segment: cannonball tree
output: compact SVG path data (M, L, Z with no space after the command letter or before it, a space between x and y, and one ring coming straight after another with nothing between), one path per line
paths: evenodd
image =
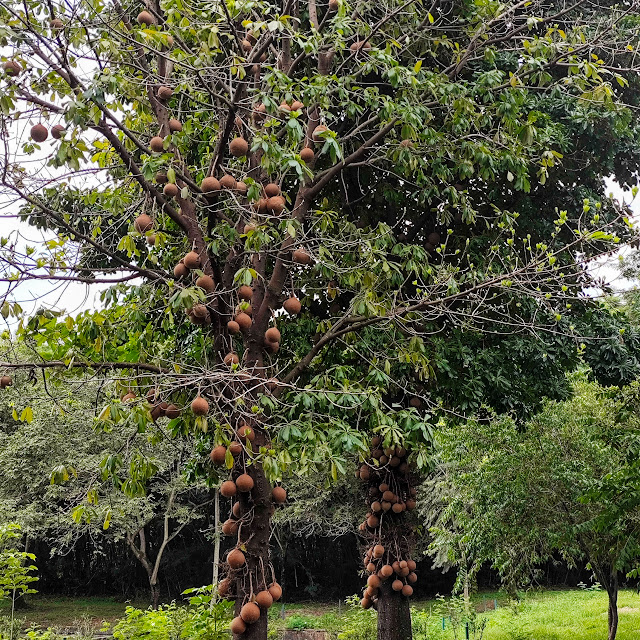
M224 560L218 593L237 602L232 632L243 639L267 638L267 608L282 595L269 560L270 518L287 493L279 484L284 469L302 473L322 466L336 479L349 455L362 457L361 479L395 477L428 465L433 418L444 409L430 391L437 382L433 347L440 338L477 336L572 336L572 317L592 279L587 265L635 237L626 207L599 194L576 205L572 189L580 178L562 152L567 144L565 115L589 128L604 118L630 122L637 3L612 6L586 3L386 2L215 1L198 6L175 2L66 4L0 1L2 57L2 195L8 214L43 232L42 244L24 244L19 231L4 233L1 250L5 318L18 319L18 336L34 350L33 362L2 361L3 386L24 384L36 368L60 382L67 376L108 376L112 399L97 417L99 429L121 420L151 438L197 436L190 473L208 476L234 504L222 531L237 542ZM20 304L28 280L53 288L76 281L102 290L97 308L73 315L45 305L28 314ZM410 638L409 589L383 586L386 569L363 603L380 611L380 638ZM365 533L375 541L403 535L408 524L390 507L398 520L375 515ZM553 205L530 209L566 161L572 168L555 185ZM398 478L392 504L410 503L413 482ZM147 481L145 463L129 469L131 492ZM122 472L112 457L102 474ZM407 536L396 544L408 554Z

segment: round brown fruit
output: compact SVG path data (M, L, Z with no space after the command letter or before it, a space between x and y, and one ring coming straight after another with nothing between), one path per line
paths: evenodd
M250 222L244 225L244 234L247 235L252 232L256 231L257 227L256 223Z
M227 328L229 332L229 333L234 334L234 335L239 333L240 331L240 325L235 321L232 320L227 323Z
M304 104L300 101L295 100L291 105L291 111L300 111L304 108Z
M268 590L272 597L274 601L278 601L281 598L282 594L282 588L276 581L269 586Z
M381 581L380 579L377 575L373 574L368 577L367 581L367 585L372 588L375 589L379 588L381 585Z
M185 277L189 273L189 269L184 265L185 264L181 262L177 264L176 264L173 271L174 275L174 277L179 278Z
M240 137L236 137L230 142L229 147L229 151L233 156L238 157L246 156L249 150L249 146L247 142L244 138Z
M388 512L392 507L392 505L391 503L386 501L382 501L381 504L382 508L384 512Z
M395 498L395 494L391 491L387 489L383 493L382 498L384 501L393 502Z
M284 301L283 308L289 313L293 315L299 314L301 310L301 304L299 300L295 296L291 296L291 297Z
M248 314L244 313L240 313L235 316L235 321L239 326L243 330L248 330L252 326L252 322L251 318Z
M298 248L292 253L292 258L295 263L307 265L311 263L311 257L308 253L304 248Z
M198 277L195 283L198 287L202 289L208 293L212 293L215 289L215 283L212 277L206 274L201 275L203 276Z
M209 404L207 400L201 396L197 396L191 403L191 408L193 412L196 416L204 416L208 414L209 410Z
M264 190L265 194L268 198L279 196L281 192L280 187L274 183L270 183L265 186Z
M256 204L256 208L259 214L266 214L268 210L267 204L268 202L269 201L265 198L260 198Z
M384 546L380 545L376 545L373 550L373 557L377 558L381 558L384 554L385 550Z
M240 615L243 621L249 624L253 624L260 618L261 612L259 606L253 602L248 602L243 606L241 610Z
M411 571L415 571L417 567L417 563L413 560L412 561L411 559L407 561L407 566L410 570Z
M394 580L392 584L392 589L397 592L402 591L404 585L403 584L401 580Z
M179 190L176 184L172 183L168 183L164 185L163 191L164 195L170 198L178 196Z
M229 366L240 363L239 362L239 358L237 354L233 352L229 352L224 358L224 363Z
M247 440L253 442L255 439L255 432L251 426L244 424L239 428L237 433L239 438L246 443Z
M231 581L228 577L219 582L218 587L218 595L223 598L229 594L231 587Z
M159 136L153 136L150 141L150 147L153 152L160 153L164 151L164 139Z
M183 127L182 123L176 119L170 119L168 125L169 123L169 128L172 133L179 132L181 132Z
M404 511L404 507L403 503L396 503L392 505L392 511L397 514L399 514L403 512Z
M408 581L412 583L416 583L418 578L416 574L417 573L411 572L407 577Z
M214 448L213 448L210 454L210 458L213 463L217 465L221 465L225 463L226 455L227 450L225 446L220 445Z
M142 25L149 26L155 24L155 18L149 11L143 11L138 14L137 19L138 23Z
M239 476L236 480L236 484L237 488L240 492L247 493L253 489L254 485L254 480L246 473Z
M164 85L159 87L157 92L158 98L165 101L170 99L173 94L173 90L169 87Z
M381 575L386 579L390 577L393 573L393 569L391 565L385 564L387 565L383 565L383 566L380 570Z
M232 513L235 518L240 518L242 515L242 506L240 502L235 502L232 508Z
M272 606L273 602L273 598L268 590L263 590L256 595L255 600L259 607L263 609L268 609Z
M300 152L300 156L303 161L308 164L312 162L314 160L315 156L314 152L313 151L310 147L304 147Z
M226 536L233 536L237 534L238 530L238 524L236 520L228 519L223 523L222 528L222 533Z
M237 441L232 441L229 446L230 451L233 456L237 456L241 454L243 450L243 447L241 443Z
M12 377L8 375L3 375L5 376L0 377L0 389L3 389L9 386L12 386L13 382Z
M378 501L374 501L371 505L371 509L374 513L378 513L382 511L382 507L380 502Z
M51 129L51 134L54 139L59 140L61 139L62 135L65 131L65 127L63 125L57 124L58 125L54 125Z
M329 10L333 12L337 11L339 8L339 0L329 0Z
M33 140L38 143L43 142L47 139L48 135L48 130L43 124L37 124L32 127L31 126L30 135Z
M281 342L281 335L279 330L274 327L270 327L265 333L265 339L269 342Z
M413 588L409 585L404 585L401 590L403 596L408 597L412 596L413 592Z
M192 313L196 318L200 319L204 319L207 315L208 311L206 306L200 303L195 305L192 309Z
M234 177L226 173L220 180L220 184L223 189L232 190L236 190L237 183Z
M195 251L191 251L185 255L184 260L184 264L190 269L196 269L201 266L201 262L199 254Z
M149 246L155 246L157 238L155 234L150 234L146 236L146 241Z
M232 621L230 625L230 629L233 634L240 635L244 634L247 628L247 626L240 616L236 616Z
M272 493L272 497L273 501L277 504L282 504L286 501L287 497L287 493L285 489L279 486L273 488Z
M374 515L370 515L367 519L366 523L369 528L374 529L378 527L380 522L380 521L378 517Z
M165 412L165 416L170 419L174 419L179 417L180 415L180 409L174 404L169 404L166 409Z
M323 142L323 137L322 139L321 134L325 133L328 129L329 128L324 125L318 125L314 130L312 134L312 140L317 143Z
M161 184L166 184L168 181L167 173L164 171L158 171L155 175L154 179L155 179L156 183Z
M406 507L407 511L413 511L416 507L416 501L412 499L408 499L406 503Z
M220 488L220 492L223 496L228 498L232 497L236 495L237 490L236 486L234 482L230 480L223 482Z
M283 211L285 207L285 199L281 196L276 196L268 198L267 203L267 207L268 211L274 215L280 215Z
M253 294L253 290L250 286L246 285L242 285L238 290L238 296L241 300L245 300L247 301L251 300L251 298Z
M219 191L221 189L221 185L219 181L213 176L208 177L204 178L201 184L201 190L205 193L211 193Z
M367 465L363 465L360 469L360 479L364 481L368 481L370 477L370 471Z
M236 190L242 195L246 195L248 191L248 187L246 183L242 181L238 181L236 184Z
M372 602L370 598L366 597L361 600L361 607L366 610L370 609L372 605Z
M370 562L368 564L367 562L366 568L367 572L372 573L374 573L376 570L376 566L374 563Z
M135 399L136 397L135 393L131 392L129 392L122 396L121 401L125 403ZM0 377L0 387L2 387L2 380Z
M143 234L149 231L153 228L153 220L148 214L142 214L136 218L134 222L134 227L137 232Z
M14 60L8 60L3 65L4 72L9 76L14 77L18 75L23 69L20 63Z
M420 408L422 404L422 402L420 398L416 397L412 397L409 402L409 405L414 408Z

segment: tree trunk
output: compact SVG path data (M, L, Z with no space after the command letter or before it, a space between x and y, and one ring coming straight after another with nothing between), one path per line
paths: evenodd
M377 634L377 640L412 640L412 632L409 599L398 592L394 591L391 586L391 582L387 579L380 587L377 606L378 617Z
M612 569L610 583L607 590L609 602L608 607L608 640L615 640L618 626L618 609L617 605L618 591L618 578L616 569Z
M152 606L153 610L157 610L159 605L160 594L160 590L157 584L150 583L151 596Z
M265 475L261 464L253 464L245 470L254 479L254 488L250 494L238 494L245 514L251 511L253 517L242 523L238 536L239 544L246 545L246 570L237 579L237 595L235 606L235 615L239 615L242 607L252 596L263 590L267 589L273 580L269 555L270 528L272 511L271 487ZM247 630L241 636L235 635L234 638L245 640L267 640L267 611L262 609L260 620L247 626ZM267 443L264 433L256 428L255 450Z

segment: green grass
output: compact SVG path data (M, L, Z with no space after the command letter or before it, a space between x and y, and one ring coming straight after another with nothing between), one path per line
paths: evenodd
M516 606L511 606L504 594L492 593L479 594L473 598L474 607L480 617L486 617L488 622L482 640L602 640L606 638L607 620L607 597L605 591L554 590L528 593ZM75 626L74 622L88 617L96 630L106 621L112 623L123 615L126 605L131 604L146 609L147 602L127 603L108 598L69 598L31 597L29 609L18 612L18 616L42 628L53 627L68 629ZM273 626L283 629L290 623L302 620L308 628L323 628L334 633L340 631L345 624L346 605L314 603L285 605L286 621L277 621L281 608L278 603L271 612ZM442 617L435 601L419 601L412 604L415 610L415 640L452 640L454 636L449 621L445 621L446 630L442 631ZM618 640L640 640L640 597L634 590L622 590L619 597L620 620ZM498 599L498 609L484 612L484 603L492 606L494 598ZM8 608L4 603L0 608L0 616L9 613ZM464 631L457 636L464 638Z
M92 597L81 598L61 597L31 596L28 601L28 608L16 611L16 618L26 619L27 625L36 625L42 628L54 627L59 628L68 628L75 627L75 622L88 618L96 629L102 626L103 621L112 622L122 617L128 604L144 608L149 604L144 602L122 602L112 598ZM0 605L0 616L10 614L10 605L3 601Z

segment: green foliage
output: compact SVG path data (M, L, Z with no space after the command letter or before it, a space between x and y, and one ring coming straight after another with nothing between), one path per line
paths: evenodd
M30 586L39 579L31 573L38 569L33 563L36 555L19 550L14 546L16 541L21 537L21 527L16 524L0 525L0 599L14 599L23 595L37 592Z
M532 579L538 566L558 552L571 565L588 564L603 585L613 588L612 580L618 570L630 570L640 555L638 540L638 516L636 454L640 432L640 415L636 401L638 390L637 383L621 390L601 387L579 374L573 377L574 397L564 402L547 402L542 412L520 429L508 418L492 417L483 424L473 423L442 431L440 438L442 465L433 496L440 495L431 506L436 516L431 530L434 537L432 552L442 551L449 561L467 568L472 574L484 561L491 561L511 590Z
M228 626L232 618L233 603L228 601L211 602L205 597L195 597L189 606L179 606L175 603L160 606L157 610L150 609L144 610L127 607L125 615L113 628L113 640L229 640Z
M341 632L338 635L338 640L369 640L376 636L377 618L375 612L371 609L366 610L361 607L359 596L355 595L345 600L348 607L347 611L340 621Z

